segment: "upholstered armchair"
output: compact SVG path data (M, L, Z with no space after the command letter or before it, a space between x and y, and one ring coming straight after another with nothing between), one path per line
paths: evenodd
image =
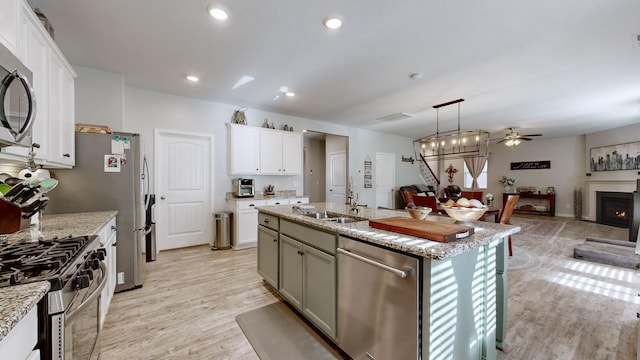
M449 185L444 188L445 197L448 198L452 198L450 199L456 200L461 197L461 190L459 186L457 185Z

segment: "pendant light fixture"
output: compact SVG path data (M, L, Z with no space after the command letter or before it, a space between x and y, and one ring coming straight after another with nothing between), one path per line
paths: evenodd
M436 159L440 158L445 159L461 158L471 156L486 156L488 151L489 137L489 132L480 129L472 130L462 130L460 124L460 104L465 99L459 99L432 106L436 109L436 133L414 141L414 145L417 151L426 159ZM441 132L439 126L439 109L453 104L457 104L457 129Z

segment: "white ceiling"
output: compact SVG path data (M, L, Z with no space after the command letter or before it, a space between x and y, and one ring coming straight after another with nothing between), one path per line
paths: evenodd
M546 138L588 133L640 122L640 47L636 39L640 32L640 0L541 0L537 1L353 0L348 1L254 0L28 0L48 17L55 28L55 40L72 64L124 74L126 85L235 105L257 109L418 138L436 132L436 111L433 105L464 97L461 107L461 128L480 128L502 136L506 127L517 126L521 134L543 133ZM440 131L456 129L456 105L440 108ZM231 18L224 24L210 18L205 9L214 1L227 9ZM344 28L331 32L322 26L322 19L331 14L344 18ZM400 111L415 114L414 118L387 122L375 120ZM281 86L287 86L298 96L273 100ZM256 79L233 90L234 85L244 74ZM194 86L183 79L188 74L197 74L202 80ZM420 80L410 80L410 73L421 73Z

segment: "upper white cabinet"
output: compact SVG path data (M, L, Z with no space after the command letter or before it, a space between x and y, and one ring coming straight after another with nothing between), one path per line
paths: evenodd
M229 174L240 175L302 175L302 151L303 145L302 134L298 133L232 124L228 124Z
M260 128L234 124L227 124L228 132L228 145L229 149L228 154L228 170L229 174L247 175L253 175L260 174Z
M4 39L11 36L7 33L8 23L15 18L17 39L15 49L15 55L33 72L33 84L36 100L36 116L32 130L32 136L36 163L44 166L53 168L57 167L66 168L72 167L75 162L74 145L75 117L75 100L74 85L76 74L29 5L23 0L0 0L0 40L5 44ZM2 148L0 152L0 159L23 162L31 149L16 146ZM17 10L10 13L5 10L15 5Z
M19 46L19 36L20 12L21 0L0 0L0 42L11 51L15 54L19 54L20 47Z

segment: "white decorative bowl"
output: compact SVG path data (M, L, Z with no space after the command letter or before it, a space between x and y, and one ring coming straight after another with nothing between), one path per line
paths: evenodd
M477 221L489 209L485 207L481 208L454 207L442 206L442 207L450 217L460 222L472 222Z
M406 208L407 212L409 213L411 217L415 219L422 220L426 219L432 210L430 207L418 207L414 208Z

